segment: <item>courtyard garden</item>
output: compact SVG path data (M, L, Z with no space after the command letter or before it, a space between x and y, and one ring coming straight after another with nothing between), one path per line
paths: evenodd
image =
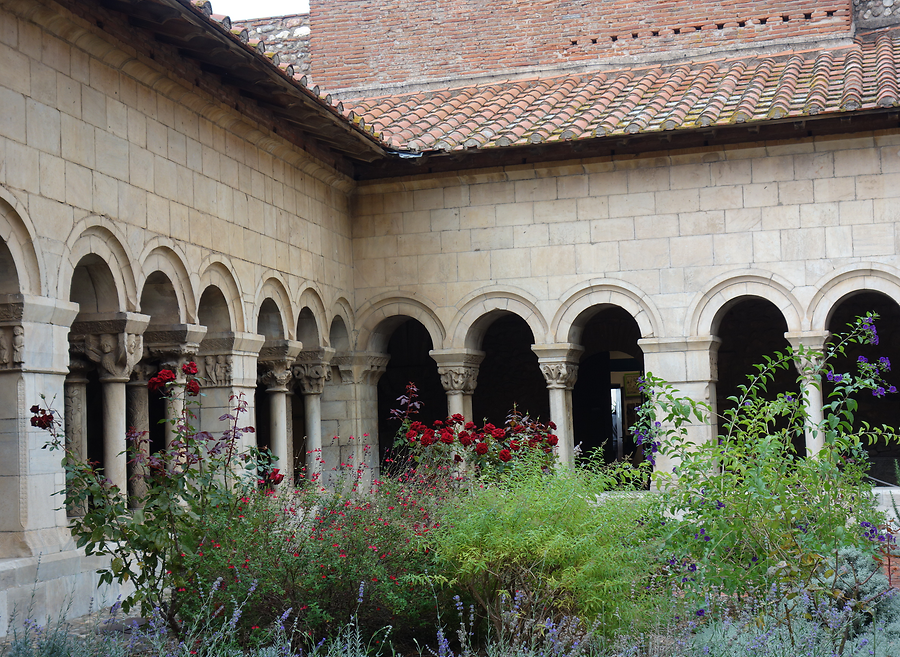
M502 426L472 423L457 415L426 425L417 420L416 387L411 383L392 414L398 428L390 458L375 472L362 461L341 464L342 480L327 486L312 476L288 483L265 451L239 449L253 429L245 424L246 404L236 398L223 436L194 431L192 421L203 390L194 365L184 365L184 382L166 369L149 383L186 402L169 450L150 454L143 435L130 436L130 460L142 483L129 493L112 486L94 467L67 454L58 418L48 405L34 406L32 423L51 432L48 447L63 453L68 487L59 503L80 512L72 518L74 537L87 552L111 557L101 581L132 584L135 593L115 604L121 616L141 616L145 622L125 636L96 632L80 638L67 631L64 619L33 619L24 608L3 654L18 657L68 655L328 655L647 656L740 655L803 656L900 655L900 603L886 569L897 548L889 519L878 509L867 470L867 445L897 440L892 429L867 425L855 415L860 395L894 396L888 359L859 356L849 369L845 356L851 345L878 345L875 317L867 315L829 342L823 354L803 348L767 356L722 410L718 440L700 444L691 439L691 424L710 421L708 408L648 373L642 380L644 401L634 433L644 458L609 464L587 455L571 470L555 463L556 427L514 409ZM814 427L822 449L808 458L796 450L810 426L804 385L826 384L824 420ZM796 391L769 396L767 389L776 372L800 369Z

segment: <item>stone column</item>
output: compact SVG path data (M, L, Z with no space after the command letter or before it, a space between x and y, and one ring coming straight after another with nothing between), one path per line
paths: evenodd
M65 440L66 448L72 459L79 461L85 460L87 456L87 375L88 363L78 358L72 358L69 367L69 374L65 380L64 408L65 426ZM85 511L84 504L76 507L67 507L67 515L71 517L83 515Z
M86 352L89 358L97 364L99 370L103 401L103 424L104 474L123 494L127 492L128 480L127 476L126 431L126 385L130 379L131 370L140 358L142 353L142 337L139 333L124 332L87 335L85 342Z
M131 378L126 387L127 424L130 436L135 441L131 448L135 451L139 451L145 459L149 454L149 433L150 429L148 381L156 373L156 368L148 364L140 363L133 368ZM146 469L143 463L138 463L131 466L129 474L129 505L135 509L146 494Z
M322 472L322 427L321 400L325 385L332 377L330 362L336 350L330 348L302 351L292 369L294 379L302 394L305 412L306 452L305 462L307 477L310 481L320 481Z
M339 384L325 388L329 393L323 405L323 424L327 423L338 442L329 446L323 445L323 483L330 486L340 476L341 464L350 464L355 468L366 466L366 481L378 476L380 467L379 451L377 382L386 370L391 355L373 352L337 353L330 363L337 368Z
M578 363L584 347L570 343L560 343L556 344L533 345L532 349L538 356L539 367L547 382L550 404L550 418L556 425L556 434L558 438L557 455L562 464L570 467L574 466L574 436L572 420L572 390L577 379Z
M438 371L447 396L448 408L448 415L461 414L466 420L473 421L473 413L472 408L474 391L476 387L479 367L485 356L484 352L475 350L463 349L461 350L433 350L428 353L438 365Z
M292 377L291 368L293 361L303 348L300 342L284 340L267 340L262 349L259 357L260 380L266 387L270 408L270 431L271 451L277 459L277 466L286 479L293 485L293 454L289 454L289 447L287 431L287 408L286 397L288 390L287 386Z
M686 429L690 442L701 444L716 438L716 394L718 351L721 340L713 336L692 338L644 338L637 341L644 354L644 367L645 371L665 380L686 396L709 405L711 411L705 422L691 424ZM656 458L655 470L670 473L678 466L676 460L661 455Z
M159 362L160 369L168 369L175 372L177 382L184 383L186 378L181 368L183 364L196 359L200 343L206 333L206 327L201 325L178 324L174 325L151 325L144 333L145 355L148 360ZM165 444L167 451L180 431L193 431L193 417L185 418L184 396L180 391L168 400L166 407ZM193 416L193 410L189 415Z
M807 456L814 457L824 446L824 433L821 428L824 418L824 403L821 376L822 358L825 345L830 336L829 331L806 331L797 333L786 333L785 336L796 353L795 365L800 375L801 395L806 414L805 432ZM797 352L801 349L807 353L801 354Z

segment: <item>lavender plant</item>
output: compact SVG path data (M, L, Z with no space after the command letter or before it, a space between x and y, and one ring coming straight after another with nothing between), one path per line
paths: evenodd
M860 359L855 373L834 371L833 362L850 344L878 342L874 315L858 319L846 334L837 336L820 351L802 347L768 357L731 399L733 406L724 413L720 438L698 445L689 439L686 428L692 419L705 418L706 407L678 395L671 387L649 374L643 381L650 401L642 407L640 433L662 454L679 463L673 472L656 472L655 483L663 490L659 507L670 519L664 550L664 570L673 584L696 594L697 613L704 611L701 601L712 593L763 598L775 588L782 600L772 607L788 625L801 614L800 598L808 594L818 601L840 599L833 565L842 549L855 546L871 559L892 539L877 529L882 524L867 477L866 443L897 439L894 430L856 422L857 394L889 395L897 390L882 379L891 366L885 358L873 363ZM813 427L806 409L809 387L824 378L833 383L821 423ZM775 370L799 367L798 391L769 398L765 392ZM800 458L793 445L810 429L818 434L824 447L812 457Z

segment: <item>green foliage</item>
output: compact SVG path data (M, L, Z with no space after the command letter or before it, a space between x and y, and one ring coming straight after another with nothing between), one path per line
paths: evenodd
M430 535L442 581L464 591L479 607L498 637L521 635L531 619L560 623L564 617L574 615L587 619L597 618L605 631L613 632L620 623L631 623L641 604L655 537L655 527L647 518L649 502L644 494L636 491L637 485L621 485L626 466L612 469L593 467L549 473L526 465L511 469L500 482L475 484L447 514L444 524ZM515 602L515 614L504 612L504 600ZM640 483L643 472L632 474L634 483Z
M432 557L420 539L438 523L433 516L441 503L434 485L419 487L422 482L411 474L402 481L390 480L378 483L363 495L358 485L363 476L348 485L338 484L333 492L308 488L281 495L256 492L243 496L234 512L227 508L211 509L200 521L201 540L197 550L187 559L188 571L194 573L187 589L208 589L218 581L218 591L212 596L226 615L233 614L238 601L244 600L236 635L241 644L259 645L283 609L291 608L290 618L302 635L310 638L330 634L352 616L362 632L373 633L384 626L395 625L398 640L408 639L433 617L429 588L415 576L431 567ZM196 596L184 611L191 616L207 602Z
M215 508L234 509L239 497L237 471L242 461L250 471L256 470L256 464L249 455L236 453L243 432L254 429L239 427L239 416L246 412L246 403L237 397L235 412L229 416L233 426L220 437L196 431L191 425L198 390L195 364L187 363L182 368L189 377L186 383L178 383L172 370L162 370L149 384L163 391L169 403L177 396L182 398L184 413L172 421L177 435L167 449L150 455L148 437L139 433L128 435L128 454L137 493L131 497L110 482L98 465L81 460L65 447L61 430L52 410L34 407L32 423L50 430L52 437L45 447L55 450L65 449L63 464L66 472L65 507L83 512L70 520L77 545L88 554L112 557L109 566L100 570L100 583L133 583L135 591L122 602L125 613L137 604L146 616L156 609L163 609L172 628L178 629L178 610L191 575L188 562L199 546L199 521Z
M866 475L867 461L864 442L894 436L888 428L854 430L855 394L868 389L878 396L888 392L880 374L886 369L861 360L858 374L834 373L829 362L849 344L877 339L872 316L858 320L847 335L837 337L822 351L801 347L767 358L731 400L734 406L725 412L721 437L700 445L692 441L686 429L690 420L704 417L705 407L677 395L671 388L649 374L644 381L651 401L642 408L640 432L657 446L659 453L678 464L673 472L658 472L654 481L663 491L660 501L663 512L678 521L670 522L665 546L666 570L674 581L704 595L713 590L733 594L765 595L774 585L789 602L806 591L825 587L832 572L827 563L842 547L855 546L873 555L886 539L876 528L879 519ZM824 420L813 428L823 447L814 457L801 458L793 448L811 422L804 403L811 386L819 386L822 375L836 384L824 409ZM792 367L799 364L798 392L766 398L766 390L776 370Z

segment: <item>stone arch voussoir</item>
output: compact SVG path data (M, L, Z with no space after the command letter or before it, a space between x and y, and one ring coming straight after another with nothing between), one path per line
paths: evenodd
M810 321L810 330L822 331L826 330L832 314L842 300L855 293L864 292L880 292L891 298L894 302L900 304L900 270L880 263L854 263L829 274L816 283L816 291L810 303L808 314Z
M592 281L572 288L563 296L563 300L551 323L551 334L556 342L579 342L586 312L592 308L600 306L617 306L630 314L638 325L642 338L658 337L663 334L663 322L660 314L650 297L634 286L626 282L606 279Z
M758 297L773 303L783 315L789 332L801 332L804 327L804 313L801 305L793 293L794 286L785 279L773 273L760 270L744 270L725 274L712 280L694 299L688 309L684 331L685 337L691 337L715 335L718 323L726 310L742 297Z
M407 317L421 322L431 337L433 349L441 349L446 339L446 330L437 315L426 302L412 295L401 296L394 293L383 295L371 300L359 310L358 317L359 333L357 339L357 349L363 351L385 349L391 334L381 332L382 323L393 318Z
M450 326L451 343L447 347L455 349L479 349L485 331L492 321L488 318L498 312L507 312L517 315L528 324L536 344L544 343L548 337L548 324L543 314L538 307L537 300L524 290L493 286L477 290L460 304L459 310Z

